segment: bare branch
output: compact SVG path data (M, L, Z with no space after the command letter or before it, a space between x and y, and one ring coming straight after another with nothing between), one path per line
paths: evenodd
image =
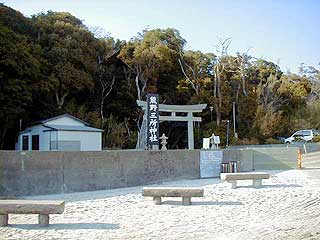
M183 65L180 58L178 58L178 63L179 61L180 67L181 69L183 74L187 80L191 85L194 90L195 90L197 95L199 94L198 90L194 83L193 82L186 73L184 69ZM194 76L195 78L195 74L192 68L189 66L192 70ZM185 64L188 66L186 63Z
M128 120L126 117L124 120L124 125L127 131L127 136L130 137L131 135L131 134L128 124Z

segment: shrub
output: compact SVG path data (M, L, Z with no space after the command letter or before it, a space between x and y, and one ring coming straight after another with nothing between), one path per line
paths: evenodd
M320 135L316 135L318 136L313 136L315 137L311 140L314 142L320 142Z
M260 144L259 140L256 138L244 138L242 139L236 139L238 140L234 142L234 145L253 145Z
M271 138L269 138L265 140L265 144L279 144L283 143L283 142L277 139Z

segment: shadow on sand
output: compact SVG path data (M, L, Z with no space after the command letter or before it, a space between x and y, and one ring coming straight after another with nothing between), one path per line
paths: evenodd
M260 189L269 188L298 188L303 187L302 185L294 184L282 184L272 185L264 184L259 188L255 188L251 185L247 185L243 186L244 185L237 186L237 189L244 188Z
M303 187L302 185L294 184L283 184L271 185L265 184L267 185L262 185L262 188L296 188Z
M9 224L8 227L11 227L19 229L52 229L56 230L63 229L99 229L104 230L115 229L119 229L119 224L101 223L59 223L55 224L50 224L46 227L41 227L37 224Z
M191 207L193 205L213 205L217 206L230 205L242 205L244 204L240 202L224 201L215 202L211 201L192 201ZM171 201L163 201L162 204L171 205L181 205L183 206L181 201L173 201L169 200Z

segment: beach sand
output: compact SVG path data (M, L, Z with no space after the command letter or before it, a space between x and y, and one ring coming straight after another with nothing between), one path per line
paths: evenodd
M26 199L41 199L62 200L66 201L64 214L50 215L50 226L42 228L37 225L38 215L9 215L9 226L0 228L0 239L78 239L198 239L257 239L261 240L280 239L320 239L320 186L314 183L313 179L308 176L308 171L298 170L290 170L288 171L269 171L272 175L270 179L263 181L263 187L259 189L251 188L251 181L240 181L238 189L231 189L230 184L216 179L203 179L168 182L161 184L169 186L184 186L203 187L205 196L201 198L192 198L192 206L181 206L181 198L163 198L163 205L154 205L152 198L142 197L141 190L143 186L127 188L98 191L40 196L26 197Z

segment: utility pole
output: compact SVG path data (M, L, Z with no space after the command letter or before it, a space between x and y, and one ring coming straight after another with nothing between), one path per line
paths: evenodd
M226 140L226 149L229 145L229 141L230 129L230 120L222 120L222 122L226 122L227 123L227 127Z
M227 142L226 147L230 146L229 145L229 141L230 129L230 120L227 120Z
M210 111L211 121L212 123L212 116L213 106L211 106L209 107Z
M238 134L236 132L236 114L235 103L234 101L232 107L233 105L233 130L235 138L238 138Z

